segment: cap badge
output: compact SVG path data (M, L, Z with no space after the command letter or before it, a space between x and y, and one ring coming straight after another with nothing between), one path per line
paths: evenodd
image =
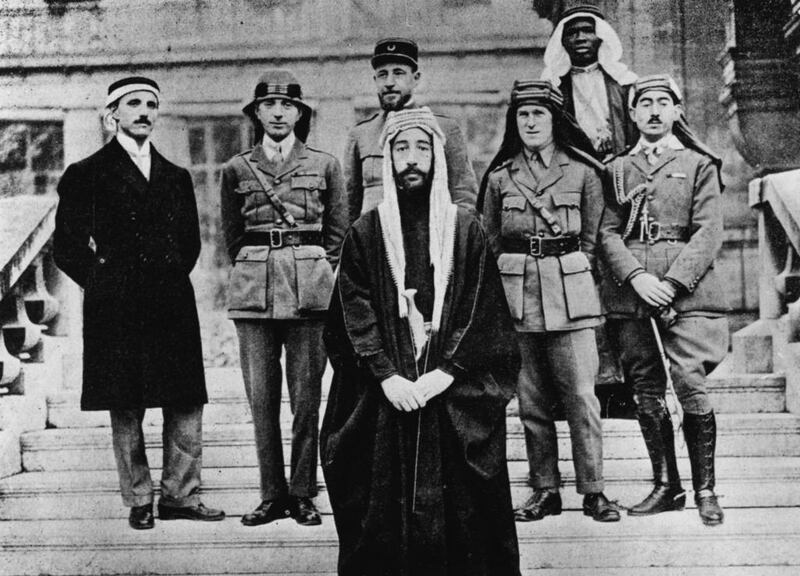
M387 46L387 50L390 52L392 52L396 50L396 45L394 44L390 44Z

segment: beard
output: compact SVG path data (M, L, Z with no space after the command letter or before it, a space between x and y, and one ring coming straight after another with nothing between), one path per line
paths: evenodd
M414 167L409 167L399 173L396 173L395 178L396 187L399 193L409 198L420 197L427 197L431 184L431 174L422 171ZM411 179L414 175L418 178Z
M411 94L404 95L400 96L396 102L390 102L386 100L384 94L379 94L379 99L380 105L383 110L387 112L392 111L397 111L403 109L410 100L412 96ZM397 94L395 91L389 94Z

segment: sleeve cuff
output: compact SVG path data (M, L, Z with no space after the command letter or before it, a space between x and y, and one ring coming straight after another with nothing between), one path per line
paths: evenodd
M375 379L380 382L393 375L399 373L385 352L382 351L382 350L363 358L362 362L370 372Z
M456 380L465 376L467 373L466 369L463 368L454 363L452 360L443 360L441 364L438 367L438 369L452 376Z
M645 269L640 267L634 270L626 277L624 281L629 283L636 277L641 274L645 273Z

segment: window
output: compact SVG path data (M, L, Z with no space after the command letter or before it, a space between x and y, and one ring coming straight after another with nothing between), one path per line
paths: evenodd
M5 197L26 194L42 194L54 190L63 169L64 158L63 143L63 126L61 122L45 121L0 121L0 197Z

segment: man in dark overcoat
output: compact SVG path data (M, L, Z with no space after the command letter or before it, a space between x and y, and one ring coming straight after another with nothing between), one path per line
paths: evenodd
M693 136L682 116L680 89L668 75L654 75L637 80L630 102L631 114L642 134L638 144L609 163L615 192L608 200L601 225L600 239L607 267L601 285L609 316L616 318L611 335L621 345L620 354L626 381L632 384L637 404L637 415L653 469L655 487L645 499L628 510L630 516L650 515L684 508L685 497L676 461L673 426L665 402L668 376L660 353L666 354L675 394L683 409L683 430L690 459L695 500L701 520L708 525L722 524L724 515L715 495L715 467L716 419L706 386L706 375L726 356L728 341L724 280L714 263L723 241L723 216L718 158Z
M350 223L380 203L383 196L383 153L380 143L380 137L389 111L415 108L414 92L422 76L418 64L418 46L413 40L402 38L387 38L377 42L371 62L374 72L373 78L382 110L352 128L348 136L343 163L344 177L349 210ZM455 120L440 114L434 114L446 138L445 155L452 198L456 204L474 210L477 194L477 180L466 150L466 146L462 132Z
M116 135L100 151L68 167L58 186L60 201L56 217L54 255L57 265L84 290L84 338L82 410L110 410L113 443L124 504L130 508L129 525L135 529L153 528L153 488L144 445L142 422L146 408L161 407L164 419L163 470L158 508L160 519L223 520L224 512L205 507L200 500L203 406L207 401L198 318L193 288L189 278L200 252L199 223L190 173L163 158L150 143L150 135L158 117L160 93L157 83L145 77L129 77L110 84L106 101L106 121L116 129Z

